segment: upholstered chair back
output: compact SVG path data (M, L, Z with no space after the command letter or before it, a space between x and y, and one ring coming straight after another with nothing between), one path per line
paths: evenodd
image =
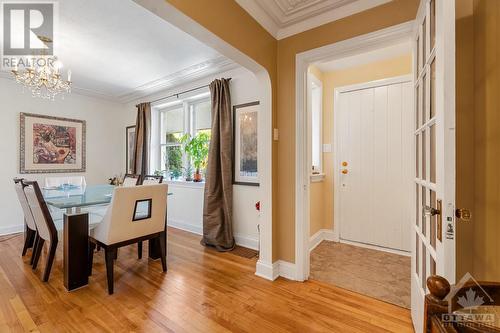
M38 234L42 239L52 241L57 237L57 231L38 184L36 181L23 182L24 186L24 191L29 206L31 210Z
M142 185L148 185L159 184L163 182L163 176L145 176L142 182Z
M104 244L109 245L137 238L159 232L164 231L166 221L168 185L166 184L151 185L124 187L115 187L111 203L101 223L96 226L93 231L93 238Z
M15 188L18 199L22 208L26 223L28 227L32 230L36 230L36 227L34 219L30 208L23 188L24 186L21 179L16 179L18 180L14 180L15 184Z
M123 186L126 187L135 186L140 184L141 179L140 175L138 175L126 174L123 180Z
M56 187L60 186L64 184L68 184L81 187L85 187L86 185L86 181L84 176L63 176L59 177L46 177L45 180L45 186L48 187Z

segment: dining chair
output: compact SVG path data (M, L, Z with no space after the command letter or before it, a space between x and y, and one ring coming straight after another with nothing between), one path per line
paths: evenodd
M46 282L48 281L51 269L53 263L58 242L58 233L51 215L41 192L38 182L34 181L24 181L23 179L24 191L29 207L31 210L38 233L38 237L35 250L33 256L33 269L36 269L45 241L49 243L49 251L43 275L42 281Z
M139 185L141 184L141 175L131 174L125 174L123 181L123 186L127 187Z
M25 256L28 248L32 248L32 259L33 257L35 248L33 246L37 237L37 231L35 222L24 191L24 186L22 182L23 178L14 178L15 187L16 193L22 209L24 217L25 225L25 237L24 244L22 252L22 256Z
M86 180L84 176L60 176L55 177L46 177L45 180L45 187L57 187L66 184L68 184L81 187L85 187L86 185Z
M159 184L163 182L163 176L159 175L145 175L142 180L141 185L148 185Z
M129 187L115 187L111 203L102 222L93 229L89 238L89 276L92 275L93 255L95 247L99 246L104 249L107 277L108 293L113 295L114 289L113 266L116 252L118 248L147 240L158 239L160 247L162 268L165 273L167 269L166 260L166 225L168 184L162 184Z
M141 185L148 185L161 184L163 181L163 176L159 175L146 175L142 178L141 176ZM138 259L142 259L143 246L143 242L139 241L137 245L138 245Z

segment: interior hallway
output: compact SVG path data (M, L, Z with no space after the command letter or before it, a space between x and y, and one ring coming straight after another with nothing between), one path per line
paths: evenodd
M387 302L410 309L410 297L411 289L410 280L411 260L410 256L404 256L331 241L322 241L311 253L310 279L321 281Z

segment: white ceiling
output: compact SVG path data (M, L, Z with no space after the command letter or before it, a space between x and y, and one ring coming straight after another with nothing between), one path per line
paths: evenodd
M54 38L55 53L64 65L63 71L72 70L73 90L77 92L115 99L126 102L151 94L157 91L235 67L234 63L207 46L130 0L59 0L59 27Z
M243 8L271 34L277 39L281 39L348 16L391 1L392 0L235 0Z
M412 45L410 40L384 47L375 49L369 51L354 55L317 63L314 65L323 72L346 69L371 63L388 59L394 58L399 56L411 54L412 50Z

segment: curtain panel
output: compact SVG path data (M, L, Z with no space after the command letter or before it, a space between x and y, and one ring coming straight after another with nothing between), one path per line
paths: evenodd
M233 129L232 122L231 101L229 83L230 79L216 79L210 85L212 110L211 114L212 118L211 139L209 151L204 198L203 229L203 238L201 243L206 246L213 246L219 251L227 251L232 250L235 246L235 242L233 234L232 215L232 173Z
M145 103L137 104L136 136L135 147L133 162L132 173L137 174L144 176L149 172L150 149L151 133L151 103L147 102Z

